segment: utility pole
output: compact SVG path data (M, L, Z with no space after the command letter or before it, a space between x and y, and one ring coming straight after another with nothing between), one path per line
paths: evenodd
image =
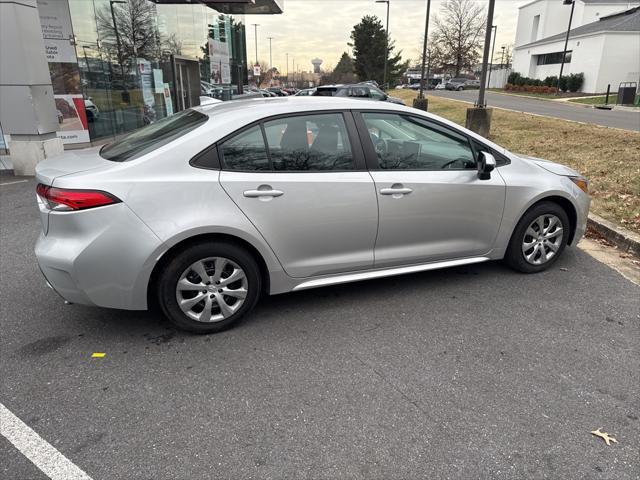
M563 5L567 5L571 4L571 10L568 27L566 35L565 43L561 65L560 74L558 78L556 95L559 95L560 89L560 84L563 73L567 51L572 21L575 5L575 0L563 0Z
M493 18L495 7L495 0L489 0L486 31L484 46L483 59L479 94L477 102L473 108L467 109L465 127L484 137L488 137L490 132L492 109L487 109L485 97L489 56L491 48L491 36L493 28Z
M488 79L487 83L487 87L491 87L490 86L491 75L493 62L495 49L495 45L497 34L497 25L492 26L494 30L493 39L493 44L491 54L490 62Z
M272 59L272 39L275 37L267 37L269 41L269 68L271 69L273 68Z
M254 26L255 38L255 65L258 65L258 44L257 29L260 24L251 24Z
M482 71L481 76L481 82L478 100L476 106L482 108L486 107L485 95L487 75L488 58L491 45L491 41L492 25L495 6L495 0L489 0L489 5L487 19L487 29L485 37Z
M385 51L384 66L383 83L382 88L385 89L385 84L388 89L387 80L387 66L388 62L389 32L389 16L390 0L376 0L376 3L386 3L386 25L385 38L386 36Z
M506 46L502 46L501 49L502 49L501 64L501 69L505 68L504 67L504 58Z
M287 83L289 80L289 68L288 53L286 53L286 67L287 79Z
M427 44L428 40L429 24L430 8L431 0L427 0L427 4L425 24L424 38L423 47L422 59L421 78L419 94L418 99L424 99L423 91L424 89L425 74L425 70L427 59ZM427 110L427 104L425 104L424 110Z

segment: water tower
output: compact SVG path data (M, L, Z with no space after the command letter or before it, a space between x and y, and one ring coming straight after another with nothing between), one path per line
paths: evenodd
M315 74L320 74L320 67L323 62L323 60L318 58L316 58L311 61L311 62L313 66L314 70L313 70Z

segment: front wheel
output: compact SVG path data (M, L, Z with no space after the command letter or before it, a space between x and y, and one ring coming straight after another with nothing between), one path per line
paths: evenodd
M526 212L517 225L510 241L505 258L508 265L516 270L526 273L536 273L547 269L560 257L567 244L570 228L568 216L563 208L553 202L543 202L536 205Z
M196 333L215 333L229 328L254 308L262 288L259 268L253 256L245 250L230 243L212 242L193 245L179 253L169 261L160 277L158 288L159 303L168 320L179 328Z

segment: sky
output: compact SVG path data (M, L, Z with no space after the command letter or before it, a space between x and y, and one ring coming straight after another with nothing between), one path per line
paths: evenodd
M352 28L367 14L378 16L384 24L386 20L386 4L375 3L375 0L284 0L284 13L279 15L245 15L247 29L247 54L250 62L255 61L255 28L252 24L258 23L258 60L269 64L269 37L273 37L272 44L273 63L282 73L286 73L286 53L289 53L289 70L293 72L293 61L296 71L308 71L312 69L311 60L317 57L323 60L322 68L329 70L335 66L344 51L351 52L347 45ZM402 50L403 59L417 60L422 50L422 38L425 24L426 0L390 0L390 10L389 31L391 39L395 41L396 49ZM514 41L519 6L529 3L530 0L496 0L494 25L498 25L495 50L497 55L502 45L512 45ZM431 20L439 13L443 0L431 0ZM488 6L488 0L473 0L477 3Z

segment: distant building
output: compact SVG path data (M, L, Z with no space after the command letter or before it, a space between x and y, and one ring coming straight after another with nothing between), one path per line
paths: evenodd
M313 66L313 72L317 74L321 73L320 72L320 67L323 62L323 60L318 58L316 58L311 61L311 62Z
M614 0L575 0L575 8L563 75L574 73L584 73L585 78L582 91L594 93L606 91L609 84L616 90L620 82L640 80L640 1ZM520 7L517 27L512 70L528 77L542 79L548 76L559 76L571 7L558 0L535 0Z

